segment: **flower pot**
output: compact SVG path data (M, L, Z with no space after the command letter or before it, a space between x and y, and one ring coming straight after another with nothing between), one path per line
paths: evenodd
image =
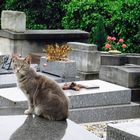
M121 52L117 50L109 50L108 53L113 54L121 54Z

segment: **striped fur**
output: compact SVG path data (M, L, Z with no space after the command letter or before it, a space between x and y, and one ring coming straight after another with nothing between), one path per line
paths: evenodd
M41 116L49 120L65 120L68 116L68 98L65 96L63 91L58 84L54 81L50 79L45 76L40 75L35 72L30 66L31 60L30 56L28 56L25 58L21 58L15 55L13 55L12 62L12 67L16 74L17 78L17 83L19 87L23 92L26 96L28 100L28 110L25 110L25 114L30 114L34 113L39 116Z

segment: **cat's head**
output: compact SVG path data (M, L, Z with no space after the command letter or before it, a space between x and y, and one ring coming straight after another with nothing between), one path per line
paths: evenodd
M12 68L16 74L18 74L25 75L29 70L31 62L31 57L29 54L28 56L24 58L20 57L17 55L12 55Z

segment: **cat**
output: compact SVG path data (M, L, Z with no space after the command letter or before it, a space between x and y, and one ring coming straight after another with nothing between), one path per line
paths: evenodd
M13 55L12 58L12 67L16 75L17 79L17 84L18 86L23 92L26 96L28 100L28 108L29 109L25 110L24 114L28 115L33 113L38 116L41 116L47 119L48 120L65 120L68 118L69 110L69 103L68 98L64 93L60 86L53 80L46 77L47 76L40 75L30 66L31 64L31 57L30 55L26 56L28 57L22 58L17 55Z

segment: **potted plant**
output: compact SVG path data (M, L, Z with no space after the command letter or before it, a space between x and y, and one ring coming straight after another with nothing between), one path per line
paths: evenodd
M46 56L42 57L41 56L40 63L40 70L41 72L45 72L53 75L61 77L66 79L67 78L75 78L76 74L76 62L72 60L68 59L68 55L71 50L71 48L67 45L66 44L64 45L52 44L54 45L47 45L47 48L43 50L46 54Z
M109 52L109 53L116 54L120 54L121 52L125 52L124 51L127 46L124 42L124 40L125 39L121 38L117 40L116 37L107 36L106 42L105 45L105 50Z

